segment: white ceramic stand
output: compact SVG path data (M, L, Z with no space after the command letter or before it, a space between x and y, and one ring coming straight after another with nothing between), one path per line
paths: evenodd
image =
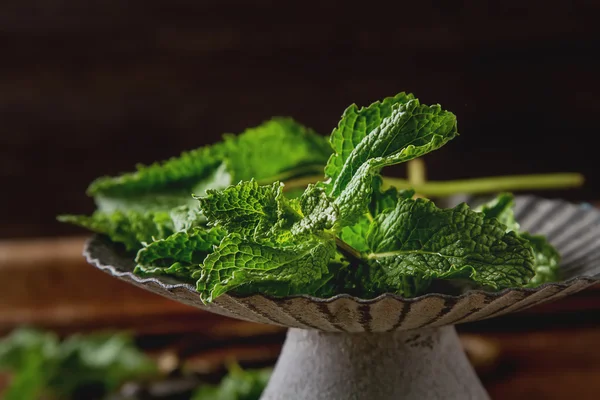
M318 331L290 328L282 351L269 384L260 400L427 400L431 399L460 400L485 400L489 398L463 350L454 326L385 333L327 333Z

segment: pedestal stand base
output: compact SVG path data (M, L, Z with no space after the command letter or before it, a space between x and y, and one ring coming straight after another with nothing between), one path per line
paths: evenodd
M453 325L439 328L383 333L330 333L290 328L284 346L270 381L260 400L427 400L431 399L458 400L485 400L489 398L463 350Z

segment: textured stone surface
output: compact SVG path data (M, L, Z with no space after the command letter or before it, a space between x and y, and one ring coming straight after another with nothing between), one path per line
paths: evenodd
M402 332L359 334L327 333L310 330L290 329L283 349L270 382L261 400L424 400L432 399L457 400L486 400L488 396L463 351L454 326Z

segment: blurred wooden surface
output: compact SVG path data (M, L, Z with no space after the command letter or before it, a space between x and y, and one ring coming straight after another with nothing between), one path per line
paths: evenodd
M431 180L504 174L567 171L584 173L589 180L584 189L553 194L571 199L600 198L595 146L585 145L597 127L600 58L595 56L600 45L599 1L491 2L403 2L385 6L349 7L330 0L295 2L252 1L132 1L20 0L0 4L0 128L0 186L11 193L0 197L0 237L28 237L73 234L81 230L55 221L57 213L91 213L94 204L84 193L89 182L98 176L132 169L136 162L150 163L217 140L223 132L239 132L275 115L289 115L327 135L336 124L344 108L354 102L362 106L403 90L415 92L424 103L437 102L457 114L461 136L427 158Z

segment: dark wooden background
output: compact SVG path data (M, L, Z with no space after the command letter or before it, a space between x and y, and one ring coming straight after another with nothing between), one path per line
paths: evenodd
M571 171L584 173L588 180L584 189L545 195L580 200L600 199L600 182L597 172L597 148L592 141L598 134L600 106L598 1L409 2L390 5L367 1L356 6L327 0L297 3L259 1L245 2L228 0L178 1L23 0L2 2L0 6L0 238L70 234L82 231L55 222L56 213L93 211L93 203L83 194L88 183L95 177L131 169L136 162L148 163L217 140L224 131L235 133L275 115L288 115L328 135L345 107L352 102L363 105L404 90L413 92L425 103L440 103L457 114L461 136L443 149L427 157L430 178L443 179L502 174Z

